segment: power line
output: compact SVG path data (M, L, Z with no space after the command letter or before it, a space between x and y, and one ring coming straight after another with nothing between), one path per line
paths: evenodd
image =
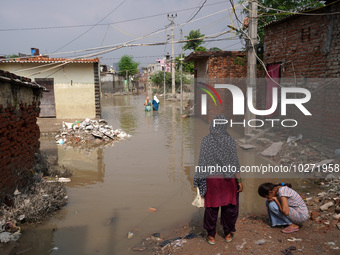
M196 17L196 16L200 11L203 7L204 5L207 1L208 0L204 0L203 4L201 5L197 11L187 22L191 21L192 19Z
M57 29L76 28L83 27L104 26L110 25L113 24L117 24L134 21L151 18L165 15L170 12L166 12L164 13L156 14L142 17L125 20L108 23L98 24L86 24L78 25L60 26L40 27L19 28L8 28L0 29L0 32L22 31L33 30L40 30ZM184 12L190 10L198 8L196 7L190 7L192 8L188 8L179 10L171 11L170 13L180 12ZM210 6L225 3L225 1L221 1L221 2L214 3L205 5L206 6Z
M128 0L123 0L120 4L111 11L104 17L98 22L94 25L92 26L87 30L69 42L64 45L53 52L54 53L62 49L78 39L87 33L97 25L110 15L115 11L123 4Z

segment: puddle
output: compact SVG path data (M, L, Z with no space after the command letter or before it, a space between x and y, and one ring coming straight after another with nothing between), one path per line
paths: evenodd
M102 118L106 119L114 128L120 128L133 136L105 149L99 148L83 151L70 147L56 145L52 140L41 139L41 150L57 157L58 163L73 171L72 182L66 184L69 200L67 206L55 214L44 223L33 228L26 227L20 240L22 247L16 251L28 249L24 254L60 254L64 255L71 254L127 254L134 245L151 233L164 231L178 224L190 221L192 217L200 209L195 208L190 204L195 194L190 173L191 160L199 155L193 155L192 145L199 146L201 139L208 131L208 126L202 122L195 124L197 137L193 143L192 136L192 118L184 119L180 117L179 110L180 102L164 102L162 97L159 112L144 112L144 105L145 95L131 95L102 98ZM259 184L270 179L244 179L245 190L240 197L240 214L261 214L265 212L264 200L258 196L256 191ZM246 165L261 164L263 160L254 153L242 150L238 152L240 163ZM128 232L135 234L128 240ZM153 212L148 209L155 208Z

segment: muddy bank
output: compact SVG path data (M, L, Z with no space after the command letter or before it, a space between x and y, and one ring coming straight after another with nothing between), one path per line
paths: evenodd
M53 160L46 155L37 153L35 156L35 162L34 166L29 172L26 178L29 179L29 185L23 189L19 190L18 189L12 194L7 194L0 208L0 243L7 243L13 241L18 241L25 227L25 224L30 223L38 223L60 209L67 204L67 194L64 182L69 180L71 174L68 169L52 164Z
M318 183L318 188L301 194L305 200L311 214L311 218L303 226L299 231L291 234L285 234L280 231L284 228L276 227L270 227L267 215L249 215L244 217L240 217L236 225L236 231L234 240L230 243L226 243L224 239L223 230L219 222L217 226L216 245L211 245L206 242L206 232L203 228L202 218L197 218L188 224L178 226L172 233L155 233L147 237L134 247L131 248L131 254L218 254L222 254L226 253L231 254L339 254L340 246L340 223L339 218L340 202L339 198L340 186L340 179L336 178L326 180L324 179L314 180ZM332 202L334 204L326 208L322 205ZM199 210L205 210L201 208Z
M211 245L206 242L206 232L203 228L203 208L197 209L201 217L195 217L190 223L178 226L170 233L154 233L147 237L134 247L131 247L131 254L143 253L150 254L255 254L339 254L340 248L340 184L339 171L322 171L322 165L339 167L340 162L335 151L322 144L309 139L304 139L301 135L275 129L262 133L258 132L252 136L238 140L238 145L245 145L244 150L254 150L259 154L268 149L272 144L281 143L278 151L274 154L265 155L272 163L285 165L325 162L320 164L321 171L306 172L305 178L300 178L301 185L312 184L312 188L299 192L308 206L310 218L297 233L285 234L281 232L282 228L278 227L271 228L266 214L254 215L248 215L239 218L236 227L235 239L230 243L225 243L222 226L218 223L216 245ZM241 203L250 203L250 201L241 201ZM265 207L265 199L263 199L263 207Z

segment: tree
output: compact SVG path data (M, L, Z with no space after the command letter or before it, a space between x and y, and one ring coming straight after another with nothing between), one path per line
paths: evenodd
M182 63L183 67L183 72L185 72L193 74L194 72L194 63L192 62L184 62ZM180 60L180 56L179 56L175 58L175 65L176 71L180 71L180 64L181 66ZM185 55L183 55L183 60L185 57Z
M200 33L200 29L196 29L198 30L191 30L188 36L185 36L186 40L189 40L183 47L184 50L191 50L196 51L197 47L204 43L203 40L204 39L198 39L196 38L201 38L205 36L205 35Z
M210 51L223 51L219 48L217 47L213 47L208 50Z
M159 87L163 86L164 84L164 73L163 71L159 71L154 74L150 76L152 82ZM165 84L167 89L170 90L170 89L172 85L172 76L170 72L165 72ZM180 85L180 75L177 71L175 74L175 83L176 89L178 89ZM184 76L183 77L183 83L186 84L191 82Z
M138 71L138 67L139 63L134 61L133 62L133 57L128 55L123 55L118 63L119 70L120 74L125 75L133 75L137 73Z

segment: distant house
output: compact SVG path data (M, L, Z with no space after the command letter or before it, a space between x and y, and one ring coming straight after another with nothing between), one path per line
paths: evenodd
M264 61L271 76L276 79L284 82L284 86L301 87L308 89L311 93L311 100L303 105L311 112L312 117L301 114L301 111L294 107L287 109L287 119L296 119L299 123L296 129L300 131L304 135L319 139L325 143L332 146L339 146L340 142L340 117L339 104L340 86L339 81L340 73L340 2L335 2L322 8L317 9L313 11L308 11L308 15L300 14L292 15L286 18L270 23L264 27ZM271 94L272 87L278 86L272 83L271 86L259 86L257 89L257 101L259 109L268 106L268 93Z
M0 69L15 73L16 75L25 76L35 80L34 81L47 88L49 92L44 94L41 100L41 108L40 117L54 117L59 119L90 118L100 118L101 113L100 98L100 79L99 58L89 59L77 59L55 58L50 58L46 56L28 56L15 59L0 59Z
M247 73L246 56L246 52L236 51L215 51L213 52L194 52L185 58L183 62L194 62L194 76L195 80L194 93L194 106L195 115L198 116L204 120L210 122L217 114L222 114L227 118L231 118L237 121L243 120L245 116L232 116L232 94L225 89L216 89L217 92L221 100L222 104L218 100L217 95L211 92L215 99L216 103L210 98L207 101L207 115L201 115L201 96L206 93L203 89L211 91L207 85L212 86L212 87L217 83L224 83L238 80L237 83L244 93L246 88L246 83L240 83L241 78L245 78Z

